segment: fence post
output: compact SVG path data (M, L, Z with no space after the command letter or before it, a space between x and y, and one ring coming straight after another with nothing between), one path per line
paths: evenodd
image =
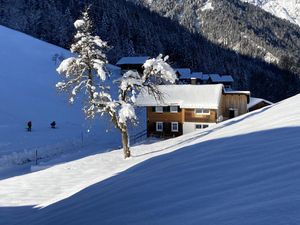
M36 148L35 153L35 165L39 164L38 163L38 152Z

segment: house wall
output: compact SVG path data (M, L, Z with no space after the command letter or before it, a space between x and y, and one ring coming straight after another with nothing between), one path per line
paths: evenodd
M159 113L154 111L153 108L155 107L147 107L147 132L148 136L168 137L179 136L183 134L182 128L183 122L184 110L179 110L179 112L175 113L167 112ZM164 124L164 128L163 132L157 132L156 129L156 122L163 122ZM179 126L179 131L177 132L172 132L171 129L171 122L178 122Z
M221 113L223 117L224 121L225 120L229 118L229 109L231 108L238 109L238 112L236 116L238 116L247 113L247 106L248 96L243 94L224 94L222 95L221 104Z
M199 115L195 114L195 109L180 109L178 113L165 112L161 113L155 112L154 107L147 107L147 130L148 136L168 137L179 136L196 130L195 125L198 124L204 124L211 125L216 123L217 115L217 110L211 109L209 115ZM163 132L156 132L156 122L164 122L164 128ZM178 122L179 126L179 132L171 132L171 122Z
M143 69L142 64L122 64L124 65L120 65L121 70L123 73L129 70L137 71L137 72L141 74L142 72L143 74Z
M184 121L186 122L203 123L215 123L217 119L217 110L213 109L210 110L210 114L208 115L199 115L195 114L195 110L193 109L185 109L184 112Z
M183 125L183 134L187 134L195 131L199 129L196 129L196 124L202 124L202 125L204 124L210 126L216 123L199 123L189 122L185 122ZM201 130L200 128L199 130Z

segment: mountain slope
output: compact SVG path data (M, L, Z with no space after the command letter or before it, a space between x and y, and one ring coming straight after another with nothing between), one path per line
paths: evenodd
M38 150L38 157L48 157L61 154L63 152L80 150L83 136L86 144L97 135L105 137L101 142L104 149L108 146L104 143L108 142L110 147L114 142L117 147L115 139L109 137L105 131L108 127L108 123L104 121L95 123L85 120L80 104L75 104L73 107L68 104L66 96L58 93L55 87L60 78L56 72L57 62L52 60L55 55L67 56L71 54L67 51L58 47L31 37L22 33L0 26L0 80L1 78L0 90L0 172L3 166L9 166L17 164L22 164L35 159L35 151ZM32 132L26 132L26 125L29 120L33 122ZM57 124L57 129L50 129L50 123L55 120ZM88 128L93 132L87 133Z
M163 0L165 1L153 0L150 1L146 0L139 1L131 0L144 5L152 10L172 19L177 21L182 25L193 32L200 33L212 41L242 54L263 59L270 63L278 64L283 56L289 55L296 60L300 52L300 28L292 25L275 17L270 16L265 11L251 5L245 4L237 0L183 0L179 1L171 0Z
M243 1L257 6L263 9L268 12L272 13L274 15L280 18L285 19L300 26L300 2L296 0L241 0Z
M121 150L95 155L72 162L59 165L39 172L0 181L0 225L21 224L46 224L50 225L73 224L141 224L227 224L235 225L244 224L297 224L300 220L300 194L299 189L300 161L299 142L300 128L300 94L277 104L225 122L205 130L154 144L133 147L133 158L123 161ZM46 208L38 209L32 208L35 204Z
M154 57L161 53L170 55L170 59L175 67L188 67L196 71L201 71L206 73L232 74L235 79L235 88L252 91L254 96L264 98L275 102L299 93L300 89L299 73L298 56L300 52L300 27L284 21L252 5L235 0L186 0L182 1L168 0L160 1L156 0L148 1L124 0L102 1L104 0L67 1L63 2L59 1L13 0L9 1L0 0L0 23L19 30L46 41L68 48L73 37L73 21L78 17L80 9L84 8L84 4L91 5L91 14L95 22L95 32L113 47L108 53L109 61L115 62L124 55L149 55Z

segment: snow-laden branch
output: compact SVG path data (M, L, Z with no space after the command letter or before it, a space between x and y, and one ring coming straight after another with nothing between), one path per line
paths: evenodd
M163 97L159 90L158 85L162 83L173 83L177 80L175 72L167 62L168 57L164 57L160 55L156 58L147 60L143 66L144 72L141 74L135 71L128 71L121 77L114 82L119 92L117 99L113 99L109 87L106 82L108 74L105 68L108 62L105 53L108 48L107 43L101 40L99 36L92 36L92 23L87 12L83 12L82 16L79 20L75 21L74 25L77 31L75 35L75 41L71 46L71 52L75 55L61 62L56 71L63 76L63 81L57 83L56 87L61 91L65 91L69 93L69 100L72 104L76 96L83 90L85 98L83 109L87 118L94 118L98 115L102 115L107 114L116 128L121 132L125 158L130 156L129 145L129 139L127 127L130 122L136 125L137 119L134 107L136 96L140 91L145 89L156 98L161 98Z

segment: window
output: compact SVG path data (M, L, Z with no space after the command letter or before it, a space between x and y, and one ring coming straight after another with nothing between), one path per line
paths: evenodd
M178 111L178 106L171 106L170 108L170 112L173 113L177 113Z
M178 122L171 122L171 131L174 132L178 132L179 128L178 130Z
M195 129L202 129L202 125L200 124L196 124L195 127Z
M163 122L156 122L156 131L161 132L163 131Z
M208 109L199 108L195 109L195 114L200 115L209 115L210 114L210 110Z
M210 126L207 124L196 124L195 127L196 130L200 129L204 129Z
M155 108L155 112L162 113L163 113L163 107L161 106L156 106Z

